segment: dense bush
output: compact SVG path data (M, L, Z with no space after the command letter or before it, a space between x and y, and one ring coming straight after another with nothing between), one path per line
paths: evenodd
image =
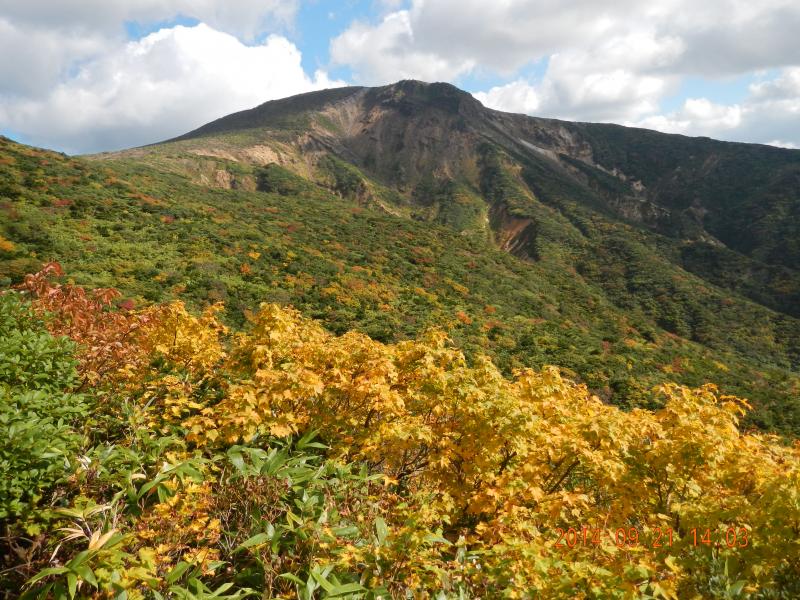
M396 344L383 344L353 331L337 337L293 310L265 303L243 332L232 334L218 321L219 305L196 316L177 303L123 312L88 298L108 296L47 283L46 273L26 281L33 294L31 309L5 295L6 313L24 329L44 314L56 332L78 318L86 327L72 330L78 362L62 361L54 381L63 394L78 381L93 381L90 420L104 426L92 429L85 449L65 447L53 464L68 460L72 474L37 505L59 507L39 516L42 534L32 543L10 522L5 586L10 596L26 578L25 594L32 597L237 598L248 596L314 598L436 597L441 598L793 598L800 580L800 449L769 435L742 432L738 425L748 403L719 393L712 384L694 389L666 384L646 393L660 409L623 411L603 402L553 367L520 370L508 378L486 357L470 363L440 330ZM86 331L104 331L108 323L121 318L140 325L105 354L86 344Z
M3 431L0 442L0 522L13 518L24 519L36 508L44 495L71 474L84 443L82 427L89 413L89 405L83 396L69 393L77 380L76 362L73 356L74 344L66 338L52 336L41 321L15 293L0 294L0 427Z

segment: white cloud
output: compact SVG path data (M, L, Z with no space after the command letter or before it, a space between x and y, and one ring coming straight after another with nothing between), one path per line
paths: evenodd
M592 5L591 0L569 0L565 2L546 0L534 3L517 0L504 0L488 5L482 0L413 0L411 8L391 12L375 24L357 21L331 42L331 58L334 63L350 65L358 81L373 84L392 82L402 78L415 78L425 80L453 79L478 68L510 74L523 65L587 36L594 37L605 29L603 22L587 19L585 13ZM620 4L636 5L633 0L621 0Z
M619 0L599 4L596 0L502 0L489 4L483 0L414 0L409 13L416 47L452 61L469 60L483 68L508 75L533 60L604 38L615 28L615 35L623 35L631 31L620 18L642 4L636 0Z
M5 57L0 62L0 96L6 94L35 96L47 92L51 87L75 61L84 60L104 50L109 41L101 35L89 32L78 35L62 35L51 30L33 27L24 28L0 17L0 56Z
M773 98L783 99L788 98L796 98L800 93L800 68L792 68L784 71L778 78L772 80L751 84L750 89L754 97L770 99Z
M738 127L742 124L743 112L742 107L738 105L728 106L714 103L705 98L688 98L684 103L680 110L666 115L653 115L636 122L629 122L625 124L659 130L670 133L676 133L698 135L718 136L727 131Z
M571 50L551 57L543 85L548 94L548 101L543 108L551 115L565 118L585 120L615 120L638 117L656 110L660 99L665 93L674 88L677 80L672 76L659 71L660 67L671 62L685 50L680 40L672 37L657 38L653 34L640 32L606 39L590 50Z
M794 0L760 0L756 2L745 0L709 0L701 3L691 2L687 0L674 15L665 19L661 25L680 35L690 50L673 67L680 72L714 77L739 74L761 69L777 68L800 64L800 47L795 38L800 29L800 5Z
M800 68L795 67L783 70L773 79L754 84L749 87L749 93L740 103L728 105L714 103L705 98L687 99L679 110L666 114L656 114L627 124L656 129L661 131L691 135L704 135L730 140L763 143L786 148L797 148L800 144Z
M780 147L796 149L800 147L800 68L786 68L772 79L751 85L743 102L728 104L715 103L706 98L687 98L678 110L667 113L658 113L658 99L664 95L661 85L669 79L649 81L649 77L623 71L565 76L552 66L538 85L519 80L474 95L484 104L496 109L539 116L580 120L608 121L671 133L767 144Z
M617 121L641 117L658 109L658 102L665 93L675 87L678 78L657 72L659 65L669 62L683 52L681 41L674 38L658 39L643 32L604 40L596 51L568 51L554 55L550 59L545 77L536 85L521 80L493 88L486 93L476 95L485 105L501 110L574 120Z
M788 149L800 149L800 146L790 142L786 142L781 140L772 140L767 143L766 141L767 145L771 145L776 147Z
M508 112L531 114L541 114L542 99L540 90L521 79L519 79L506 85L493 87L487 92L480 92L472 94L487 107Z
M332 40L330 49L332 62L336 64L345 64L357 66L355 78L358 82L366 84L382 84L410 78L422 79L428 81L450 80L474 68L474 61L467 59L451 60L432 52L421 51L415 49L414 33L409 12L403 10L390 13L376 26L355 22L343 34Z
M485 104L500 109L569 119L633 123L699 135L742 135L752 141L781 140L800 143L800 133L790 120L800 115L800 44L796 43L800 25L800 4L795 0L708 0L699 4L693 0L619 1L575 0L499 0L491 5L482 0L412 0L409 8L391 12L375 23L356 22L330 43L334 63L349 65L358 81L373 84L408 78L453 80L480 71L513 78L512 82L475 94ZM677 92L681 81L690 76L717 79L783 68L781 77L750 89L748 101L726 107L702 98L689 99L679 110L660 115L661 100ZM547 59L546 73L534 82L517 76L521 67Z
M655 2L578 0L501 0L488 4L483 0L413 0L410 8L391 13L375 24L356 22L331 43L334 60L351 66L360 80L371 82L396 81L398 72L424 79L429 71L419 59L425 57L447 67L441 71L457 76L476 66L505 75L511 75L524 65L550 55L574 52L590 54L600 59L608 41L647 35L658 50L665 39L681 51L661 56L657 62L640 61L643 69L680 74L712 74L716 77L769 68L800 64L800 46L796 42L796 33L800 28L800 5L794 0L708 0L700 4L692 0L659 0ZM637 39L636 48L645 50L644 59L648 56L642 40ZM394 26L401 22L403 26L400 36ZM624 60L637 59L636 55L625 55Z
M248 42L263 31L276 31L291 25L300 0L58 0L0 0L0 56L5 57L0 62L0 96L17 96L40 97L75 71L82 62L114 51L126 41L125 22L149 24L185 17L197 19L218 30L233 34Z
M488 92L479 92L473 95L486 106L499 110L568 120L620 122L651 113L657 109L659 100L670 81L664 78L638 75L624 68L603 72L588 72L581 70L570 72L549 72L540 84L531 84L523 80L518 80L508 84L491 88Z
M84 64L76 74L54 88L50 94L38 99L18 99L0 103L0 123L11 129L24 132L34 143L82 152L124 147L158 141L187 131L220 116L256 105L270 99L343 84L329 79L325 73L318 71L312 80L302 69L300 51L282 36L273 35L258 46L247 46L233 36L202 24L195 27L176 27L159 31L135 42L130 42Z
M128 21L150 23L173 19L179 16L195 18L219 30L234 34L247 40L265 30L275 30L276 26L287 25L293 20L300 0L57 0L0 0L0 15L20 25L64 31L88 31L110 35L121 33L123 22Z

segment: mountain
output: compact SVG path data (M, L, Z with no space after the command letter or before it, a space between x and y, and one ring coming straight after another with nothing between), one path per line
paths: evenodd
M389 86L336 88L275 101L219 119L180 137L147 147L83 158L67 157L2 141L0 148L1 235L0 276L13 283L44 260L60 260L76 283L119 287L135 303L183 296L198 306L222 299L229 324L239 326L260 300L291 303L339 333L355 327L384 342L410 337L431 326L444 327L470 357L488 352L506 372L522 366L560 365L606 400L625 406L648 406L648 386L671 380L695 385L714 380L726 391L748 397L758 407L751 421L760 427L797 434L800 422L800 151L687 137L604 124L575 123L497 112L450 84L404 81Z
M362 176L398 192L414 207L413 213L464 229L485 222L485 214L470 223L462 221L467 208L453 208L443 195L451 193L436 187L452 183L465 186L477 202L472 208L490 212L492 229L509 247L535 255L533 231L505 213L537 223L536 204L562 209L561 196L608 217L637 225L680 241L680 266L782 312L800 315L800 288L797 277L800 256L800 152L766 146L720 142L605 124L573 123L497 112L486 108L468 94L450 85L406 81L380 88L347 88L317 92L266 104L218 120L176 139L196 142L186 148L239 149L238 159L254 163L273 160L248 144L247 135L258 141L260 133L269 132L264 141L277 155L273 161L290 168L300 159L304 164L318 167L330 154L359 168ZM733 262L744 277L731 279L726 272Z

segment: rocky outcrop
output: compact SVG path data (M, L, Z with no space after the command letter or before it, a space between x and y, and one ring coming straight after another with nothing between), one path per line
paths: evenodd
M496 243L502 249L521 258L535 260L539 258L536 246L537 230L536 223L530 218L513 216L504 203L496 203L490 206L489 213L490 225L494 233Z

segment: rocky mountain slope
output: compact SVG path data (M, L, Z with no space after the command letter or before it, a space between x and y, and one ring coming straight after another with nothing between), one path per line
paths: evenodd
M553 210L569 218L565 203L615 221L633 224L676 241L674 261L678 266L774 309L797 317L800 310L800 152L758 145L720 142L602 124L574 123L503 113L485 108L474 98L450 85L405 81L381 88L347 88L317 92L273 102L214 121L168 144L196 153L219 156L254 165L276 164L385 209L447 224L463 231L491 230L501 247L531 258L538 256L537 244L546 244L555 236L546 232ZM220 184L236 183L233 175L215 175ZM331 162L332 157L348 164L344 169Z
M471 356L488 351L506 370L548 363L562 365L605 399L626 406L640 406L643 384L672 380L695 384L716 380L727 391L747 396L759 407L754 420L760 426L794 432L800 429L800 151L677 136L610 125L565 122L492 111L454 86L407 81L379 88L339 88L271 102L220 119L176 139L152 146L76 160L3 142L0 160L0 190L7 219L0 232L12 247L0 256L0 276L12 281L41 259L59 259L80 283L120 286L136 303L178 295L198 304L224 299L234 325L261 299L292 303L338 332L355 327L383 340L402 339L430 326L444 326Z

